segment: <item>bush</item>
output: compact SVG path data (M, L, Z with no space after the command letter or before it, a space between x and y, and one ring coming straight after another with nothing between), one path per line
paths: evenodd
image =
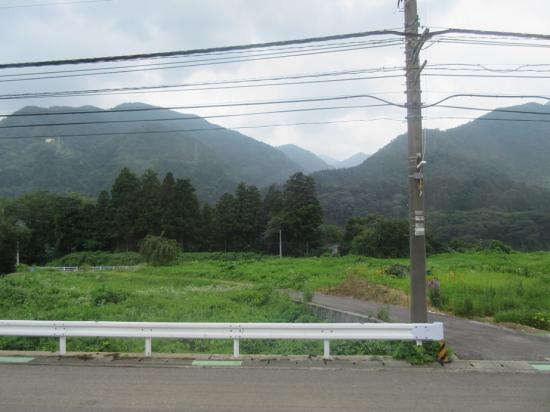
M539 329L546 330L550 330L550 313L548 312L522 311L518 310L499 311L495 316L495 320L498 322L510 322L522 324L530 326Z
M95 306L102 306L109 303L113 304L117 304L123 302L128 298L129 294L123 291L115 291L107 288L104 286L98 289L97 289L92 292L92 301Z
M400 264L393 264L389 266L384 268L383 271L384 274L395 278L404 278L408 276L410 270L409 266Z
M99 251L91 251L87 252L77 252L66 255L49 263L48 266L99 266L130 266L142 263L143 259L139 253L135 252L124 252L114 253Z
M402 341L397 344L392 354L395 359L402 359L407 361L413 365L418 365L433 362L436 360L437 354L440 346L438 342L428 341L430 342L423 342L423 346L417 346L415 342Z
M167 239L157 236L148 236L140 242L140 252L146 262L156 266L163 266L176 263L180 254L180 249L176 241L172 239Z

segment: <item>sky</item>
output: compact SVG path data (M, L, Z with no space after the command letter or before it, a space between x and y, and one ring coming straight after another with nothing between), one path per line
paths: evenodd
M91 0L0 0L0 62L5 63L171 51L264 42L384 29L403 30L403 15L395 0ZM0 95L18 93L194 83L376 68L396 68L391 74L403 75L404 47L398 44L391 46L303 56L123 73L20 81L5 81L19 77L0 76ZM405 109L391 106L334 109L211 119L214 123L229 128L279 124L325 122L317 125L294 125L240 130L245 134L271 145L295 144L319 154L342 160L358 152L373 153L406 130ZM73 106L92 105L107 109L125 102L141 102L165 107L369 94L397 103L404 103L404 76L386 78L270 87L141 93L137 94L51 98L0 99L0 113L10 113L24 106ZM420 24L434 30L450 27L549 34L550 9L547 0L418 0ZM430 64L483 64L495 70L527 64L550 64L550 48L436 43L424 49L419 57ZM481 78L446 76L421 76L422 102L429 103L455 93L517 94L550 96L550 80L542 78ZM371 105L376 101L368 99L346 101L275 105L247 108L205 108L182 111L203 116L328 106ZM479 111L444 108L424 109L424 127L444 129L457 126L483 114ZM452 99L452 105L488 108L504 107L533 101L545 104L543 99L493 98L464 98ZM2 70L0 75L74 69L74 66L51 68ZM101 67L142 64L147 62L127 62L97 65ZM453 74L464 73L448 71L442 73Z

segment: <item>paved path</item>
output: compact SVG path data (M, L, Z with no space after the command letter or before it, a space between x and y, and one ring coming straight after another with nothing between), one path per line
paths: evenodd
M477 360L529 360L544 361L550 359L550 337L536 336L489 324L451 316L429 313L429 321L440 321L444 323L446 339L459 358ZM313 298L313 302L325 306L337 309L375 317L379 309L385 305L356 299L316 293ZM393 305L389 305L391 322L409 322L409 309Z
M453 371L445 369L406 368L377 370L334 369L250 368L148 367L64 366L0 364L0 411L5 412L34 411L47 412L78 411L257 411L314 411L318 412L377 411L499 411L548 411L550 407L550 376L545 373L496 373Z

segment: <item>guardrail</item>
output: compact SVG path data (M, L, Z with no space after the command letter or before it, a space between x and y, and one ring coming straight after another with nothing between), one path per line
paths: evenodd
M46 321L0 320L0 336L59 337L59 355L66 355L66 337L145 338L145 356L150 357L152 353L152 338L202 339L233 339L233 357L240 358L239 341L245 339L324 340L324 359L330 359L330 340L407 340L416 341L419 345L425 340L443 340L443 324L439 322L420 324L398 323L175 323L153 322L106 322L84 321Z
M63 267L43 266L41 267L31 267L31 271L39 269L40 270L46 270L66 272L76 272L81 270L86 271L102 271L125 270L134 270L138 268L138 266L95 266L77 267L79 266Z

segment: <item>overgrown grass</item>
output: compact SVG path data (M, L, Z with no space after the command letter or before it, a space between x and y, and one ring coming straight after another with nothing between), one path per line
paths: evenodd
M250 254L186 254L179 265L167 267L143 267L133 272L82 272L72 273L38 272L14 274L0 279L0 318L5 319L210 322L322 322L301 305L294 303L275 290L286 288L307 291L336 287L344 282L350 275L363 280L365 284L376 284L407 292L409 288L408 276L395 275L388 267L397 264L407 265L405 260L389 260L360 257L279 258ZM430 277L439 279L442 309L466 316L491 316L500 321L516 322L547 329L550 310L550 253L476 253L435 255L429 258ZM395 343L379 342L344 342L334 344L332 350L336 354L370 354L404 356L411 360L431 357L432 347L419 350ZM322 354L322 342L282 341L242 341L241 353L265 353ZM231 353L231 342L220 340L210 341L154 340L154 352L186 352ZM68 339L68 350L130 352L142 352L143 340L87 339ZM0 338L0 348L56 350L57 341L47 339L14 338Z

